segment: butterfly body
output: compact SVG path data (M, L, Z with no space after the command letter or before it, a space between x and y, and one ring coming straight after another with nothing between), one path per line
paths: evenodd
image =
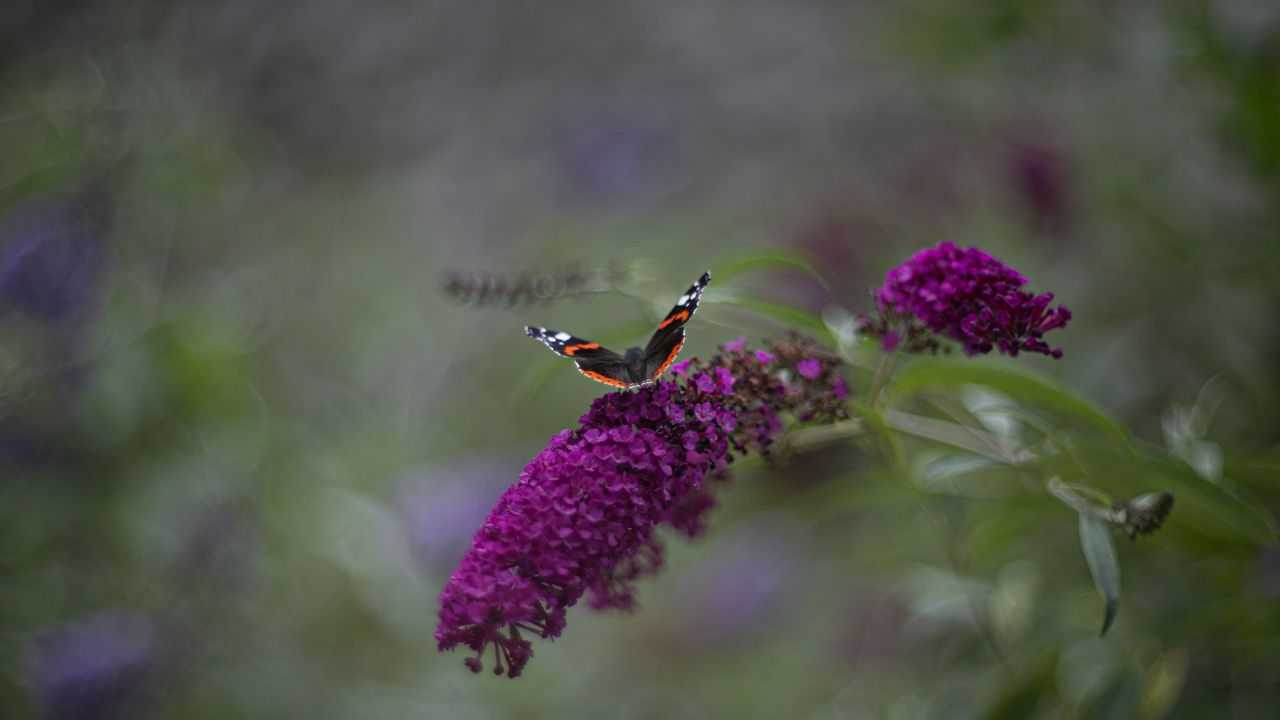
M629 378L632 383L639 383L643 382L649 378L646 368L645 354L642 348L636 347L632 347L627 350L623 357L623 362L626 368Z
M594 380L619 388L639 387L656 381L674 361L683 346L685 335L684 326L696 312L702 291L710 280L710 272L704 274L678 301L660 324L645 347L633 347L620 354L599 345L565 333L544 328L526 327L526 334L539 340L560 356L574 360L580 373Z

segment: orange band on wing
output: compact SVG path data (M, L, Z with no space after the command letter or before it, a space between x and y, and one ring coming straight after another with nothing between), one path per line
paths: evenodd
M657 380L669 367L673 363L683 347L684 342L682 339L673 349L665 361L651 377L650 380Z
M579 372L585 376L602 383L616 387L624 388L629 387L629 384L623 381L608 377L599 373L579 368Z
M681 310L681 311L672 315L660 323L657 329L662 329L674 322L680 320L687 320L690 316L688 310Z
M596 349L600 347L600 345L596 343L586 343L582 344L566 346L564 349L564 353L570 356L574 355L577 351L587 349Z

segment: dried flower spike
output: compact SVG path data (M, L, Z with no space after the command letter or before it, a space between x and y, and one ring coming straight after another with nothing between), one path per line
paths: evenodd
M1169 516L1174 503L1174 495L1168 489L1157 493L1148 493L1116 506L1117 522L1130 538L1134 539L1139 535L1151 534L1160 528Z
M506 274L449 272L446 276L444 289L447 294L461 302L470 303L478 306L497 305L514 306L549 302L556 299L590 291L593 285L593 276L601 276L605 284L616 284L625 277L626 270L620 266L593 273L572 266L546 273L520 273Z

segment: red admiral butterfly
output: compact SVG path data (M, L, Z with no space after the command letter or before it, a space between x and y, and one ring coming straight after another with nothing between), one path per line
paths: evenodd
M619 388L631 388L649 384L657 380L674 361L682 348L685 337L684 326L696 311L703 290L710 280L710 273L706 272L678 301L658 327L644 349L632 347L622 355L567 333L533 327L525 327L526 334L539 340L560 356L574 360L580 373L594 380Z

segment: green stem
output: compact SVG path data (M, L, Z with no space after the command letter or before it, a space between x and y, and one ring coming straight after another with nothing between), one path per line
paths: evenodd
M1123 521L1123 513L1088 501L1065 483L1057 476L1053 476L1046 484L1047 490L1057 499L1081 514L1090 515L1109 523L1117 523Z
M842 442L867 433L867 425L859 419L853 419L820 426L804 428L790 432L782 438L778 448L784 456Z
M883 352L871 384L868 400L868 404L874 408L878 406L880 395L884 385L892 374L894 362L894 352Z

